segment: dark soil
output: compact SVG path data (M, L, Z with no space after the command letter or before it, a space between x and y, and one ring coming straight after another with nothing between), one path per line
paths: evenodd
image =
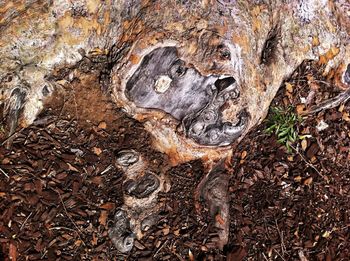
M91 76L82 76L60 95L58 93L34 124L25 129L21 129L15 134L10 149L0 146L0 260L84 260L301 260L349 260L350 252L350 172L349 168L350 156L349 104L308 116L297 126L300 134L306 136L306 142L296 142L291 153L272 136L265 134L265 123L255 129L236 147L230 173L230 241L223 251L212 249L216 234L212 230L211 221L205 208L198 211L194 197L195 190L204 174L203 162L197 160L167 170L172 186L170 192L161 195L160 200L165 203L158 221L134 247L129 255L119 254L108 238L108 227L112 225L114 212L122 203L122 190L123 174L115 165L115 152L125 148L138 150L147 156L153 170L165 168L168 163L166 156L153 150L150 137L141 124L130 118L112 104L102 92ZM305 63L297 70L289 81L293 87L292 91L282 87L272 105L300 107L300 97L307 97L311 100L306 107L333 96L340 91L330 87L327 80L315 70L312 63ZM329 126L320 132L316 127L322 120ZM308 97L311 90L316 94L312 97Z

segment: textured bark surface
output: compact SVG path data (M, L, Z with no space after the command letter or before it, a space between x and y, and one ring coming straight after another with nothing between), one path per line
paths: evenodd
M116 104L134 118L142 122L147 130L152 134L154 147L169 157L170 166L196 159L204 160L208 170L221 159L231 155L233 146L266 116L270 104L282 82L305 60L315 60L323 73L336 88L347 89L350 77L350 17L350 5L346 0L332 1L323 0L277 1L148 1L112 1L86 0L62 1L0 1L0 71L1 87L0 100L4 107L4 115L8 119L10 135L14 133L18 122L23 128L32 123L43 108L46 99L56 95L58 90L69 87L73 81L80 80L79 68L84 70L84 61L90 60L100 73L90 82L100 83ZM128 213L129 222L122 212L115 213L125 231L111 231L111 237L120 251L128 251L132 240L125 230L130 230L128 223L132 224L133 236L141 237L142 221L158 206L155 202L159 191L166 192L167 188L164 177L146 173L147 166L140 163L145 161L139 159L131 164L141 164L140 169L134 173L121 164L129 180L126 184L124 211ZM224 231L220 235L220 247L224 246L228 236L227 205L224 194L220 203L212 191L224 190L225 184L215 182L221 174L217 165L202 182L198 192L212 207L221 209L222 214L215 224ZM93 97L81 105L90 107ZM140 209L136 216L135 209Z
M85 56L92 57L107 55L105 73L113 79L109 86L118 105L126 109L131 116L143 121L156 140L155 144L162 151L172 156L174 163L202 157L219 158L230 149L217 149L218 145L227 145L242 137L266 115L268 107L282 81L304 60L311 59L318 60L326 73L337 74L337 85L344 88L344 73L349 61L349 4L345 1L293 1L289 3L278 1L268 4L263 1L197 1L193 2L165 1L85 1L3 1L0 6L1 18L0 23L1 37L0 41L2 92L1 98L8 104L7 111L10 115L18 114L19 108L23 107L22 125L28 125L42 108L42 99L51 94L58 82L49 78L56 68L69 68ZM171 92L163 99L168 101L169 108L152 103L144 104L127 95L126 86L129 79L141 64L143 57L158 47L172 46L184 69L190 69L194 72L173 88L185 89L184 82L195 82L199 76L207 82L198 82L202 91L190 86L189 91ZM231 97L229 93L213 106L213 96L219 96L220 88L211 89L215 79L233 76L239 98ZM142 91L148 92L146 99L152 100L149 88L153 88L160 75L164 75L166 62L152 61L161 73L154 79L148 74L141 75L148 84ZM192 100L191 95L202 102L186 111L172 113L176 109L175 100L183 101ZM185 113L192 115L191 122L177 128ZM244 110L246 115L242 123L238 121ZM187 108L188 104L183 102L178 104ZM202 118L211 118L206 124ZM215 146L212 150L203 145ZM240 123L238 130L232 127ZM159 100L160 94L152 99Z

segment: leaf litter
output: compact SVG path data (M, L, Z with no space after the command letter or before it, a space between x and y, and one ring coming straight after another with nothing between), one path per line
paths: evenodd
M350 255L349 223L350 181L350 131L346 113L350 113L350 105L345 103L335 108L318 111L296 122L294 128L303 139L295 139L290 152L273 133L266 133L266 122L256 128L235 148L229 182L230 212L230 240L223 252L213 248L217 235L206 207L199 207L195 199L195 190L205 173L203 162L198 160L170 168L167 173L172 183L170 191L160 196L159 200L165 203L155 225L149 228L141 240L136 240L132 251L127 255L118 253L109 239L108 230L116 209L122 205L122 193L123 173L114 166L115 152L124 149L133 149L141 152L148 157L154 170L167 164L167 157L153 150L150 136L139 123L114 106L97 86L93 70L89 76L83 75L80 81L74 82L64 95L57 95L33 124L27 128L17 131L10 149L0 146L0 260L246 260L347 260ZM330 87L325 78L315 70L312 62L304 62L281 88L272 105L281 108L294 108L298 115L325 99L336 97L341 91ZM1 141L6 139L2 134Z

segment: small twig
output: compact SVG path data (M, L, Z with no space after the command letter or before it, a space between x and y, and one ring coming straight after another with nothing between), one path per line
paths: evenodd
M75 230L67 227L58 226L56 227L50 227L49 230L58 230L63 229L75 232Z
M273 249L283 261L286 261L276 249Z
M283 235L283 231L282 234L278 226L277 220L275 218L275 222L276 228L280 237L281 241L281 246L282 254L285 255L286 248L284 242Z
M85 243L80 236L80 234L82 234L81 230L79 228L69 214L63 201L61 195L58 191L54 190L59 196L61 202L64 209L65 213L74 226L77 230L79 232L78 235L83 244L86 245Z
M8 146L8 143L12 143L10 142L15 138L16 138L15 136L19 134L23 129L24 131L24 128L21 128L21 129L15 132L5 139L1 144L2 146L6 144L6 142Z
M168 239L164 241L153 256L154 257L156 257L161 249L167 244L168 240Z
M176 256L180 261L184 261L184 259L177 253L173 251L172 252L175 256L176 254Z
M43 259L48 251L48 250L45 249L44 253L42 254L41 259Z
M298 254L300 259L300 261L308 261L308 260L305 256L302 250L299 250Z
M268 261L269 261L265 254L262 252L262 254L265 260Z
M31 216L33 212L31 212L27 217L22 224L20 228L21 231L28 220Z
M9 175L1 168L0 167L0 172L8 179L10 179Z
M322 102L319 104L311 107L310 110L308 110L302 113L302 115L307 115L312 114L325 110L334 108L338 106L342 103L346 103L350 98L350 87L349 89L341 93L334 97Z
M312 168L323 178L324 178L324 174L323 176L320 171L312 164L306 160L304 156L300 153L298 149L297 149L291 145L290 146L301 158L308 166Z
M105 168L100 174L100 175L104 175L106 173L110 170L112 169L113 165L111 164Z

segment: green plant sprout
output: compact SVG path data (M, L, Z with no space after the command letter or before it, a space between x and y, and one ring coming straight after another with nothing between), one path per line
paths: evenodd
M300 139L298 134L298 130L297 125L303 120L294 112L292 107L290 106L286 108L278 107L271 107L269 116L267 120L267 126L264 132L270 135L274 133L276 135L278 143L285 145L288 151L288 152L292 152L291 145L296 142Z

